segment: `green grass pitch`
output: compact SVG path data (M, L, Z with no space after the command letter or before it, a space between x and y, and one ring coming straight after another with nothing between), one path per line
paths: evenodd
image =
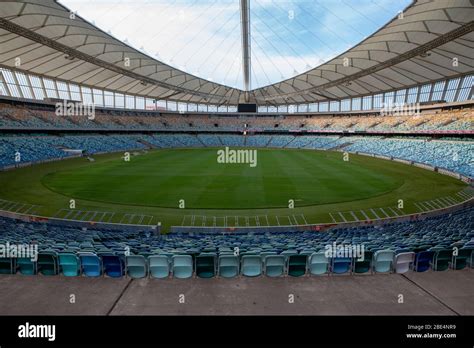
M280 149L257 149L257 164L254 168L247 164L217 163L217 149L177 149L159 150L132 155L129 162L124 161L123 154L98 155L93 163L81 158L43 164L0 173L0 199L34 205L38 215L85 220L148 224L162 223L167 228L172 225L219 226L291 225L309 223L340 222L380 218L418 212L420 208L419 202L435 200L431 205L435 208L461 199L455 194L466 187L463 183L455 179L422 169L400 163L351 154L348 161L344 161L341 152ZM76 200L76 208L70 209L70 199ZM403 200L403 209L398 206L399 200ZM288 207L294 201L294 208Z

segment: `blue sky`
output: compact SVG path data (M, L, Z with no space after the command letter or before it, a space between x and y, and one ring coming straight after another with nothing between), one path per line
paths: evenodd
M60 0L61 3L117 38L165 63L203 78L242 89L242 78L239 0ZM252 88L256 88L277 82L316 67L343 52L377 30L410 4L410 0L251 0Z

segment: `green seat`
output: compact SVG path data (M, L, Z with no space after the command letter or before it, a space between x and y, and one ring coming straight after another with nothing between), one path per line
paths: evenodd
M38 254L38 258L37 262L38 272L44 275L57 275L58 273L57 257L57 253L53 251L43 251Z
M309 259L309 264L308 266L310 274L314 275L318 275L329 274L329 260L325 253L326 252L317 252L313 254L312 254Z
M0 258L0 274L12 274L16 273L16 266L15 259L13 258Z
M195 263L196 275L201 278L211 278L215 276L216 272L216 255L212 253L204 253L197 256L196 255Z
M463 248L458 250L458 255L453 257L453 268L456 270L461 270L465 268L471 262L474 248Z
M371 251L364 251L364 256L362 260L357 259L359 258L354 258L353 268L353 272L359 274L368 273L371 269L371 264L373 256L373 252Z
M444 250L439 250L435 252L435 255L433 261L433 270L436 271L443 271L448 270L448 269L453 257L453 250L451 249L442 249Z
M33 261L29 258L18 258L17 263L17 267L19 272L24 275L35 275L37 272L37 262Z
M305 275L307 270L307 260L308 256L306 255L296 254L298 255L290 255L288 261L288 275L295 277L299 277Z
M238 256L232 255L220 255L218 261L218 274L220 277L227 278L232 278L238 276L240 272L240 267L239 260Z

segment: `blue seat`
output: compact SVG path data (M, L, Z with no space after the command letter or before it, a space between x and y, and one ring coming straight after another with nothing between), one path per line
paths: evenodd
M262 271L262 264L260 255L243 255L241 261L241 271L244 276L251 277L256 277L261 275Z
M193 261L191 256L189 255L174 255L172 258L172 267L173 277L181 279L184 279L192 277L193 273Z
M424 272L430 269L434 254L434 252L432 251L422 251L417 253L416 253L415 257L414 266L414 270L417 272Z
M124 274L124 262L122 258L120 256L116 255L102 255L101 257L102 259L102 263L105 276L106 275L113 278L119 278L123 276Z
M218 259L218 274L220 277L227 278L231 278L235 277L239 275L240 271L239 259L238 256L232 255L220 255Z
M169 258L165 255L152 255L148 257L149 271L151 277L154 278L161 279L169 277L170 269L170 265Z
M129 255L125 257L126 265L126 273L129 277L137 279L147 277L148 273L148 269L146 259L143 255Z
M78 257L73 253L66 253L62 252L58 254L59 262L59 267L64 276L78 276L80 273L81 268L80 265L80 261Z
M264 274L270 277L278 277L284 275L285 271L285 256L283 255L268 255L265 257L264 264Z
M329 268L330 264L329 259L326 255L325 252L316 252L309 257L308 262L308 266L310 274L314 275L318 275L329 274Z
M390 272L392 271L394 256L395 258L395 252L391 250L379 250L374 253L373 260L373 268L374 272L381 273L385 273Z
M37 261L31 260L31 258L18 258L16 262L17 268L20 273L24 275L33 275L37 274Z
M97 277L102 275L102 262L100 258L100 257L93 253L79 253L79 256L81 263L82 274L89 277Z
M352 269L352 258L346 257L335 257L331 259L331 267L332 273L339 274L343 274L348 272L351 273Z

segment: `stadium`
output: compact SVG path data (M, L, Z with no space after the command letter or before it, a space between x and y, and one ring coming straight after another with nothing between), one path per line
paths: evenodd
M4 315L104 315L251 314L266 315L473 315L474 188L473 93L474 71L474 3L468 0L360 1L204 1L200 4L189 1L122 1L34 0L0 2L0 313ZM91 303L56 303L72 290ZM169 298L188 297L188 306ZM348 303L341 299L353 293L359 294ZM288 306L289 294L299 299Z

